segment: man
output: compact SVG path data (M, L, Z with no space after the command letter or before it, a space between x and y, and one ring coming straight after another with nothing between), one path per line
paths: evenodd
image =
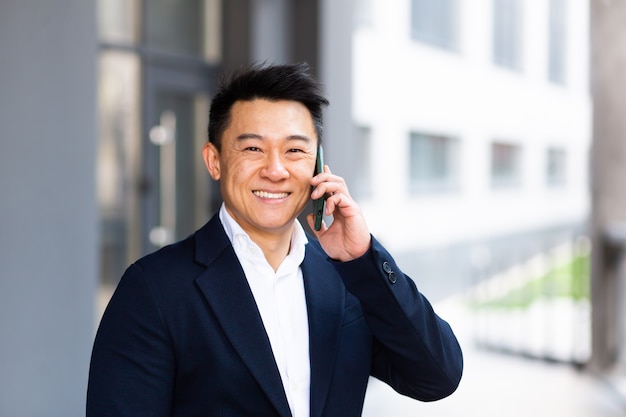
M313 176L322 128L322 109L327 103L318 84L308 73L305 64L253 67L226 80L212 101L208 141L202 153L212 179L219 181L224 202L218 214L192 236L136 261L124 274L102 318L93 348L87 399L87 416L250 416L339 417L360 416L369 375L381 379L401 393L423 401L437 400L454 392L461 378L463 354L448 324L437 316L410 278L404 275L384 248L371 236L359 207L350 196L346 183L326 166L323 173ZM308 239L296 217L314 200L326 196L326 214L334 219L315 233L317 240Z

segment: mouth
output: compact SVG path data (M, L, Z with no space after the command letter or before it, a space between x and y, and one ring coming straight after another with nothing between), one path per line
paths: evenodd
M287 197L291 193L283 192L279 193L275 193L264 191L256 190L252 192L254 193L253 194L260 198L267 199L282 199Z

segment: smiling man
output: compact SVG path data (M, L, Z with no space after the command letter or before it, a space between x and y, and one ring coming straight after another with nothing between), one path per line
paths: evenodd
M280 100L275 102L256 97L250 101L238 101L233 104L230 116L231 122L222 134L217 144L210 142L205 145L203 153L209 172L214 180L219 180L226 211L263 251L268 262L276 270L289 251L291 235L295 219L311 200L311 178L315 167L317 136L311 115L305 105L295 101Z
M404 395L426 402L450 395L459 384L463 365L461 350L449 325L437 315L411 278L402 273L391 256L370 233L358 205L352 199L345 181L325 167L324 172L314 176L317 149L322 137L322 108L328 104L317 81L309 75L305 64L252 67L225 79L213 100L210 113L209 142L203 147L203 156L212 179L219 181L224 204L208 223L189 238L140 259L126 270L105 312L94 343L87 396L87 416L248 416L341 417L360 416L369 376L377 377ZM317 240L309 239L297 219L311 201L326 196L326 213L334 219L315 233ZM314 215L310 214L307 221L313 227Z

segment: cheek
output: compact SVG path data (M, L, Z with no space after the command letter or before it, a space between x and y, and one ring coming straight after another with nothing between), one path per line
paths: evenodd
M302 197L307 199L310 198L310 194L312 189L311 180L313 176L313 171L309 172L307 168L303 168L298 171L295 175L297 179L298 185L299 183L299 188L303 194L306 194Z
M314 173L315 169L315 160L313 160L308 157L301 157L289 162L289 169L293 176L299 178L308 177L312 177Z
M244 185L247 179L251 178L251 173L252 171L250 165L252 164L240 163L234 162L227 165L228 168L224 167L222 171L222 177L227 178L227 182L231 184L239 184Z
M222 169L220 182L221 184L222 193L226 193L232 196L236 195L246 187L246 183L243 176L242 172L235 166L229 166L229 169Z

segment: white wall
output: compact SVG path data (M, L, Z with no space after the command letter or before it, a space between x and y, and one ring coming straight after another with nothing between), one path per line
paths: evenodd
M538 228L585 221L588 213L587 162L591 134L590 117L591 108L588 86L588 3L580 0L569 2L566 86L550 84L547 77L547 2L525 1L522 70L518 72L494 66L491 57L491 0L460 1L460 51L452 52L412 40L410 36L410 0L394 1L372 0L373 20L370 26L356 29L353 39L354 81L353 94L355 123L372 127L373 197L362 202L372 230L392 248L403 250L441 245ZM410 130L450 135L460 139L460 187L457 191L414 195L409 194L409 134ZM522 182L520 187L501 190L492 188L490 178L490 142L499 138L510 140L521 145L523 150ZM568 154L567 185L561 188L548 188L545 178L546 150L549 145L564 146Z

